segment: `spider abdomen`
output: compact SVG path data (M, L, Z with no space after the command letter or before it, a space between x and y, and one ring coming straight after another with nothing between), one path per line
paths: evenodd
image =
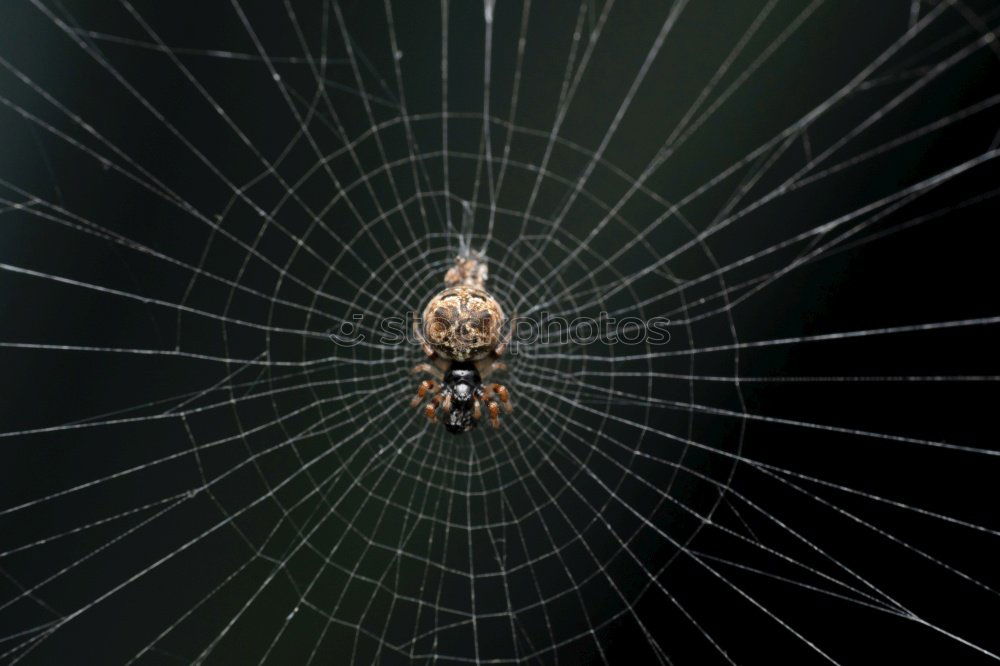
M492 296L482 289L466 286L458 286L445 289L432 298L425 308L422 316L423 334L427 342L442 358L458 361L478 360L485 357L500 344L501 331L504 321L504 314L498 302Z

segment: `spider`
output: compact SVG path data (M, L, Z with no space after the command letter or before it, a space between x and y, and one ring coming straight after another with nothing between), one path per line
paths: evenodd
M482 417L484 404L492 427L499 428L501 408L509 415L512 411L508 389L499 383L484 383L476 362L450 361L446 372L428 364L417 365L415 370L429 373L439 378L437 382L429 379L422 381L411 403L413 407L419 406L429 394L434 395L424 408L424 415L432 422L442 421L449 433L458 434L474 429ZM493 362L491 368L495 370L504 364Z
M486 381L493 373L507 370L506 365L498 360L508 344L501 334L505 316L498 302L481 287L482 281L475 278L456 280L450 270L445 283L463 282L445 289L431 299L424 310L421 322L414 322L414 331L429 362L421 363L413 368L414 373L426 373L433 378L422 381L411 403L414 408L430 397L424 408L424 415L433 422L442 421L449 433L457 434L469 431L477 425L485 410L493 428L499 428L501 409L509 415L512 411L509 390L501 384ZM462 270L463 277L485 275L485 268L480 271ZM460 257L457 265L464 269L472 259Z

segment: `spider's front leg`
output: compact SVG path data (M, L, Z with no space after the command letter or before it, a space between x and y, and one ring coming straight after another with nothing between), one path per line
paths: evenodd
M416 394L410 402L410 407L417 407L429 396L433 397L424 407L424 416L432 422L436 422L438 406L443 404L443 408L447 412L451 407L451 397L444 389L444 382L446 366L446 361L440 357L432 358L433 363L421 363L410 369L413 374L425 373L434 379L425 379L419 385Z
M510 400L509 390L504 385L495 383L491 387L500 400L500 403L507 414L511 414L513 410Z
M491 425L494 429L499 428L500 423L499 419L501 408L509 415L512 411L512 407L508 389L503 385L494 383L484 386L481 397L482 402L486 405ZM498 403L494 397L499 399Z
M433 423L437 418L437 407L441 400L441 395L438 394L424 407L424 414L427 419Z
M489 401L487 404L487 409L489 416L491 426L495 429L499 429L500 426L499 417L500 412L499 407L495 401Z
M440 390L440 385L431 380L425 380L420 383L416 394L409 405L412 407L416 407L424 400L428 393L435 394Z

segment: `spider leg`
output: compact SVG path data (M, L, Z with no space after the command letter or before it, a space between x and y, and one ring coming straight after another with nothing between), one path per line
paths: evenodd
M410 407L418 407L422 401L430 395L434 397L423 407L425 417L432 422L436 422L438 408L444 401L443 408L446 412L451 411L451 393L445 392L444 381L446 365L446 361L438 357L430 358L434 363L420 363L412 368L411 372L415 374L424 373L434 377L437 381L429 379L424 380L419 384L417 392L410 403Z
M496 402L491 400L487 403L487 407L491 426L495 429L499 429L500 423L499 418L500 410L499 406Z
M432 422L436 421L437 406L441 400L440 394L438 394L424 407L424 414L427 419Z
M490 421L491 426L495 429L499 428L500 405L493 399L495 393L493 387L499 385L484 385L481 394L479 397L486 406Z
M491 388L499 398L505 412L508 414L512 413L513 408L510 402L509 390L504 386L500 384L493 384Z
M494 373L499 372L505 372L509 369L506 363L494 360L490 357L482 359L475 362L476 368L480 375L482 380L484 381Z
M420 383L416 394L409 405L412 407L416 407L421 403L428 393L438 391L440 387L430 380L425 380Z
M411 369L411 373L415 374L424 373L428 374L436 378L439 382L443 382L444 376L444 372L439 368L428 363L422 363L415 366Z

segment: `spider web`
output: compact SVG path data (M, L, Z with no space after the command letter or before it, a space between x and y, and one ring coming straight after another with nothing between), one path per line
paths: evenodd
M793 663L878 661L908 653L962 660L997 659L996 430L990 419L997 399L995 270L996 159L1000 154L1000 11L989 2L742 2L724 9L707 2L456 3L233 3L187 12L159 3L122 2L112 8L29 0L3 6L0 48L0 260L4 385L0 442L0 657L6 663L280 663L537 662L746 663L777 652ZM506 378L516 410L500 428L451 438L407 408L420 349L384 340L380 322L422 309L458 253L480 248L489 260L489 287L507 311L539 321L669 317L669 344L581 344L551 339L518 346ZM356 345L333 342L347 330L364 334Z

